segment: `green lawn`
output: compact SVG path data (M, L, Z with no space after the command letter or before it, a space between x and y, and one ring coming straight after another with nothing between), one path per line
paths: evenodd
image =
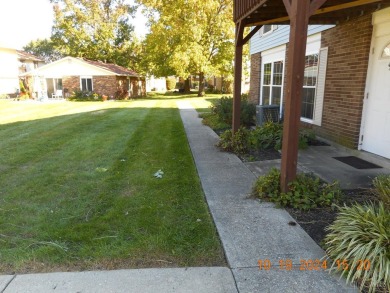
M156 95L148 99L125 102L79 102L41 103L0 100L0 273L66 270L102 269L176 266L201 266L224 265L225 261L216 231L209 214L176 104L177 99ZM195 107L199 108L208 103L203 99L190 98ZM161 169L164 173L162 180L155 178L152 174Z

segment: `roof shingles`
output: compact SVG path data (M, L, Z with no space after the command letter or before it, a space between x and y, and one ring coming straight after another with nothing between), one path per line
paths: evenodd
M140 75L134 71L130 70L126 68L115 64L109 63L105 63L101 61L96 61L85 59L81 59L85 62L91 65L110 71L116 74L117 75L127 76L140 77Z
M19 59L24 60L28 60L40 62L44 62L44 60L33 55L24 51L18 50L16 50L18 55Z

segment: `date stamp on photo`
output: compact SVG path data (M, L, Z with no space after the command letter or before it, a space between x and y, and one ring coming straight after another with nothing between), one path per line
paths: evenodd
M330 268L327 260L313 259L300 259L300 265L294 265L292 259L285 259L279 260L277 264L273 264L269 259L259 259L258 264L259 270L263 270L268 271L272 269L275 269L283 271L290 271L294 270L305 271L324 271ZM358 260L356 264L356 270L363 270L367 271L370 270L371 264L370 260L364 259L366 260ZM351 264L346 260L341 260L337 259L335 263L337 266L337 270L343 270L345 271L351 268Z

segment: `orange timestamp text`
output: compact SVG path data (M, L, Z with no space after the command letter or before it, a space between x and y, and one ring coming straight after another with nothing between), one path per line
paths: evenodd
M328 269L328 260L312 259L300 259L300 265L293 265L292 259L283 259L279 260L277 265L274 267L269 259L265 259L263 260L258 260L258 264L259 270L265 270L267 271L275 268L281 270L286 271L296 270L305 271L319 271ZM371 268L371 264L369 260L358 260L354 266L356 266L356 270L363 270L367 271ZM338 270L347 270L352 267L349 262L345 260L336 260L335 262Z

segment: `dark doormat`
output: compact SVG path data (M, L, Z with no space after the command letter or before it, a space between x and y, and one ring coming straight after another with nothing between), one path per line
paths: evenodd
M353 167L357 169L373 169L382 168L382 167L367 161L366 161L354 156L346 156L344 157L332 157L335 159Z

